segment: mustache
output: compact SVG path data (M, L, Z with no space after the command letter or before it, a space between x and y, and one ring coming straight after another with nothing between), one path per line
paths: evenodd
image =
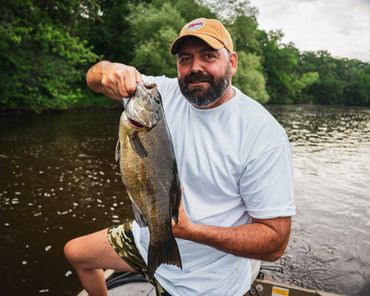
M207 74L203 73L190 73L190 74L184 77L184 82L188 84L188 83L201 82L211 82L213 81L213 77Z

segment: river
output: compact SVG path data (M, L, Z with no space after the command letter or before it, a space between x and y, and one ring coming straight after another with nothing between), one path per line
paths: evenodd
M0 113L0 233L2 240L0 247L0 295L75 295L81 288L76 275L63 256L64 243L74 237L105 228L131 217L131 210L120 179L119 170L114 158L118 122L120 110L105 111L90 110L64 113L28 114ZM284 256L272 266L282 266L283 272L265 271L277 280L297 285L350 295L370 295L370 109L314 106L269 106L268 108L285 128L291 141L295 176L295 190L297 214L293 219L293 226L290 243Z

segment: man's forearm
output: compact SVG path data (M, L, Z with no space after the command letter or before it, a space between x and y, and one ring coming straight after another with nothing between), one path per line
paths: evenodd
M254 223L232 227L222 227L205 225L193 224L186 230L177 232L177 237L208 245L229 253L240 256L267 261L275 261L282 255L287 245L289 237L291 221L291 217L279 217L279 218L260 220L254 220Z

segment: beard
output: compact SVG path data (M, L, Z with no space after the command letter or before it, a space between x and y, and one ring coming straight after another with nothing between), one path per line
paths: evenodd
M223 76L215 77L205 73L191 73L182 78L178 78L178 81L181 92L184 96L190 103L196 107L200 107L205 106L216 101L217 99L221 98L230 84L231 71L231 67L229 66ZM189 88L189 84L194 82L208 82L209 86L206 88L202 86L196 86Z

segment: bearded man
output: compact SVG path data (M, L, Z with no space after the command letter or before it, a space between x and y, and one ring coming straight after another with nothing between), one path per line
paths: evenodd
M293 178L290 147L285 131L265 108L232 85L232 78L237 70L237 57L230 34L219 20L199 18L185 25L171 47L170 53L177 56L178 78L144 76L131 66L105 61L98 62L87 72L87 81L89 88L119 101L134 94L138 83L155 83L162 96L164 110L173 143L181 185L183 189L178 224L172 224L182 260L182 269L172 265L163 264L156 270L152 283L156 287L157 295L244 295L259 272L260 260L275 261L282 255L288 243L291 226L291 216L296 213L293 195ZM146 272L149 233L147 228L142 228L134 221L72 240L65 245L65 255L76 270L83 285L90 295L107 295L102 268L110 268L120 271L133 271ZM120 248L111 242L120 238Z

